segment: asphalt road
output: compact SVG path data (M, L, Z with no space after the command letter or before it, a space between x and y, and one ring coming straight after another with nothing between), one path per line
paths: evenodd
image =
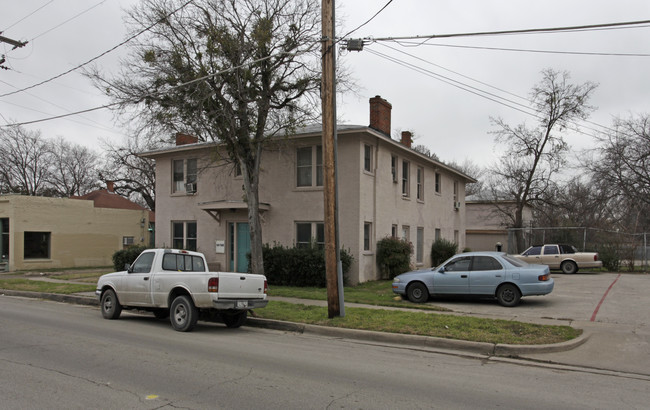
M473 355L443 354L427 350L251 328L228 329L221 325L200 323L192 334L173 331L168 322L156 321L153 317L126 314L118 321L103 320L97 308L6 296L0 298L0 408L43 409L132 408L137 409L198 408L277 409L370 408L374 409L419 408L556 408L571 409L594 408L647 408L650 391L650 379L631 375Z

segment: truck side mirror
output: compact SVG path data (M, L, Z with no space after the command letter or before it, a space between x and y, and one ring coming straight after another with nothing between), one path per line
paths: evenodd
M132 273L131 265L127 263L125 263L124 268L124 270L128 272L128 273Z

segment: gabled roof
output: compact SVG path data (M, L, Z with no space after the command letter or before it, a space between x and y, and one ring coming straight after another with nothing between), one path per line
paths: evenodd
M69 199L92 200L96 208L109 208L116 209L139 210L147 210L138 204L133 202L128 199L106 189L100 189L81 196L73 196Z

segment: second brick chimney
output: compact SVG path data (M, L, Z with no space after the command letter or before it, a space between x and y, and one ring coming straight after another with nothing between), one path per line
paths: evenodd
M191 135L181 133L177 133L175 138L176 146L190 144L197 143L199 138Z
M391 115L392 105L387 101L379 96L375 96L369 100L370 106L370 123L369 127L381 132L390 137L391 127Z
M107 191L110 193L114 193L114 182L112 181L106 181L107 187Z
M412 133L409 131L402 131L401 134L401 143L406 146L406 147L411 148L413 140L412 137Z

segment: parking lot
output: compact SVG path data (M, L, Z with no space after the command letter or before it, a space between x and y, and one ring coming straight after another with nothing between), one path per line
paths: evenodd
M571 276L554 272L552 275L555 282L554 292L545 296L531 296L522 298L520 305L514 308L505 308L497 304L495 300L470 300L463 298L433 298L429 303L448 308L455 312L498 317L506 319L531 320L547 319L573 321L589 321L635 325L645 325L647 321L647 313L650 306L650 275L638 274L596 273L580 272Z

